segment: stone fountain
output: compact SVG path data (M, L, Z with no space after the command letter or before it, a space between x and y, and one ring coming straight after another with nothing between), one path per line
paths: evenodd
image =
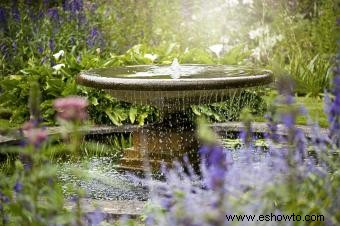
M172 162L175 158L180 159L186 154L194 153L197 150L198 144L193 123L181 114L187 110L192 104L202 104L220 102L225 100L229 97L238 93L244 88L264 85L272 82L272 75L271 71L239 66L213 65L204 65L192 64L179 65L177 60L174 60L173 64L169 66L143 65L96 69L88 71L83 71L77 78L77 82L82 85L106 90L117 99L131 103L152 105L158 108L162 113L162 121L151 126L142 127L133 133L133 139L134 147L125 151L120 164L122 168L135 169L143 169L145 163L144 159L148 159L152 168L158 168L161 162Z

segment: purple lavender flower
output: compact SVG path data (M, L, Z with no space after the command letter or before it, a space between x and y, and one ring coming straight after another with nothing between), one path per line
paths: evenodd
M62 0L61 3L62 3L62 7L64 11L68 11L68 6L67 1L69 0Z
M334 99L332 103L328 98L329 104L328 109L326 109L326 110L328 114L328 119L330 124L329 128L330 134L330 136L334 144L338 147L340 147L340 75L336 74L333 81L334 86L333 91Z
M20 13L17 7L16 6L12 8L12 16L15 21L19 22L20 20Z
M148 214L145 221L145 225L148 226L152 226L156 225L155 219L153 215L152 214Z
M49 47L52 53L53 51L54 53L55 47L55 43L54 39L50 39L49 42Z
M23 186L22 183L18 182L17 181L13 188L14 191L18 193L22 191L23 190Z
M220 167L225 167L226 161L226 155L224 151L224 147L219 145L205 145L200 148L199 152L202 158L203 157L206 161L206 163L208 167L215 165L222 166Z
M296 129L294 138L295 150L295 161L299 163L302 163L306 157L307 155L307 150L306 152L307 145L307 141L305 136L302 130L300 129Z
M253 139L253 134L250 122L246 122L245 124L244 122L244 127L243 127L241 132L240 134L240 138L245 146L249 148L250 147L251 147Z
M10 202L10 201L9 197L5 195L0 192L0 201L1 201L6 204Z
M74 203L78 202L79 200L80 199L78 195L73 195L72 197L71 195L70 201Z
M214 190L221 189L223 186L226 175L226 169L216 166L212 166L208 168L208 175L210 175L205 178L205 182L208 188Z
M94 2L93 3L89 2L87 2L88 6L88 9L92 14L95 13L96 9L97 11L98 5L98 4Z
M225 177L227 171L227 167L228 163L226 153L223 147L224 146L214 145L205 145L200 148L199 152L203 160L202 160L206 166L207 168L207 172L209 176L207 176L205 182L208 187L209 188L214 190L219 188L223 185Z
M58 8L55 7L53 8L48 9L47 14L54 23L59 23L59 13Z
M76 14L77 14L82 11L83 11L83 1L81 0L71 0L67 1L63 1L62 4L65 11L71 11L71 13Z
M8 46L4 43L2 44L0 44L0 53L4 56L5 56L6 59L9 55Z
M95 38L99 35L98 28L95 27L91 29L93 30L90 31L90 36L91 38Z
M100 34L97 27L93 27L90 32L89 36L87 38L87 45L90 47L88 48L93 48L96 44L98 39L99 39Z
M167 198L166 196L162 197L162 198L160 202L161 206L164 210L169 211L170 209L174 204L173 198L170 194Z
M287 113L282 113L281 115L281 119L284 125L288 128L293 128L295 124L295 119L294 115L290 112L285 112Z
M7 20L6 17L6 12L5 8L1 7L0 8L0 24L6 24Z
M50 66L52 67L56 65L56 63L54 59L55 58L49 58L50 62Z
M41 46L39 46L38 49L37 49L39 54L42 54L44 50L45 49Z
M78 23L81 27L82 26L86 27L88 23L86 15L83 11L82 14L81 12L78 16Z
M265 117L267 120L267 126L269 131L265 133L265 137L268 139L272 140L274 142L278 142L280 137L277 132L278 132L278 125L274 120L273 116L270 114L266 114Z
M49 3L52 1L49 0L43 0L43 4L47 9L49 7Z
M86 214L85 218L86 218L89 224L89 225L93 226L97 226L98 225L104 220L104 216L105 216L103 212L98 209L94 210L96 211Z

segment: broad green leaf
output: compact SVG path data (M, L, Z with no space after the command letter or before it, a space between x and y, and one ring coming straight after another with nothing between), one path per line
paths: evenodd
M129 118L131 123L134 123L136 118L137 113L138 111L136 107L132 106L129 111Z
M96 106L100 103L98 103L98 99L95 97L91 97L90 99L90 103L95 106Z
M105 112L110 119L112 123L118 126L121 126L122 124L119 120L117 116L116 115L111 113L110 110L105 110Z
M148 116L148 113L146 112L143 113L138 116L138 121L139 125L144 125L145 120Z
M192 107L191 105L191 108L194 113L195 114L199 116L201 116L201 112L199 111L198 107L193 105Z

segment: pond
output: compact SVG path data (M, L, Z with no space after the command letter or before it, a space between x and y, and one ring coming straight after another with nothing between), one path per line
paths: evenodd
M119 135L95 135L85 142L84 147L86 152L86 146L91 150L89 155L80 161L58 160L58 166L59 170L58 174L65 192L70 185L84 189L87 198L102 200L134 200L145 201L149 199L149 191L145 183L141 183L141 178L144 178L144 171L141 169L137 170L126 170L118 163L122 155L122 148L131 148L132 144L131 137L123 137ZM221 138L221 142L225 148L225 151L231 155L234 161L244 161L244 156L240 155L242 142L238 137L238 133L229 133L228 137ZM267 144L262 135L258 133L258 138L255 144L255 155L258 159L258 163L261 164L261 159L266 157ZM159 168L152 173L154 178L160 180L164 180ZM79 179L73 172L79 170L79 174L85 175L83 179ZM122 141L119 145L117 140ZM109 151L107 150L111 146Z

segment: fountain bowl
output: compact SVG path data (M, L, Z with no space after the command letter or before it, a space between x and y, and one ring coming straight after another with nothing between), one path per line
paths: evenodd
M77 83L85 86L104 89L117 99L127 102L138 104L147 104L152 105L166 112L181 111L193 104L204 104L224 101L227 98L245 88L259 86L268 84L272 82L272 71L239 66L213 65L185 64L175 68L171 66L166 66L144 65L97 69L81 72L77 79Z

